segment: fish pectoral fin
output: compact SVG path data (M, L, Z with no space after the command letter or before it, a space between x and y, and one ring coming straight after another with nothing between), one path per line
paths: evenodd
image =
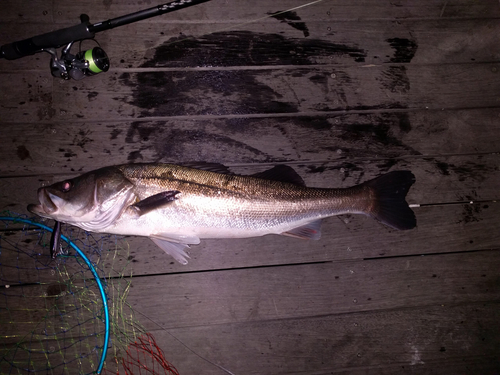
M188 264L187 258L190 258L188 254L183 249L189 248L189 244L199 244L200 240L197 236L181 235L174 234L168 233L158 233L150 236L151 240L164 251L171 256L180 263L184 265Z
M175 190L171 191L167 191L156 194L142 200L128 207L132 209L135 215L141 216L150 212L154 210L162 207L178 199L177 196L180 192Z
M283 235L303 239L308 239L319 240L321 236L321 224L322 220L316 220L306 224L292 229L286 232L280 233Z

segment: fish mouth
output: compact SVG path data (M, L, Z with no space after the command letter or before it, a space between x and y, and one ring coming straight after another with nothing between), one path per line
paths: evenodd
M29 204L27 208L29 212L41 216L46 217L50 217L50 215L55 213L59 209L54 202L54 200L61 199L48 192L43 188L38 189L38 197L41 204Z

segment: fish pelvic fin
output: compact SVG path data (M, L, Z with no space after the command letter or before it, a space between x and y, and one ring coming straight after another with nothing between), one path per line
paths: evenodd
M188 244L182 243L173 242L166 240L158 238L150 237L152 241L166 253L172 256L175 260L184 265L186 265L188 262L189 255L183 250L190 247Z
M362 185L369 187L374 195L375 201L368 215L388 226L400 230L407 230L415 228L417 224L415 214L406 201L406 196L410 188L415 183L415 177L411 171L393 171L374 179L366 182Z

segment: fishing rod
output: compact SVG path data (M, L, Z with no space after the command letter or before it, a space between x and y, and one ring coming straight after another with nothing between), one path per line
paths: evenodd
M53 76L58 78L79 80L89 76L108 71L110 64L107 54L100 46L73 54L69 51L75 42L94 38L96 33L164 14L206 2L211 0L178 0L101 22L91 24L88 15L84 14L80 15L80 24L29 38L24 40L6 44L0 47L0 57L9 60L13 60L45 51L51 55L50 69ZM56 50L63 46L59 57Z

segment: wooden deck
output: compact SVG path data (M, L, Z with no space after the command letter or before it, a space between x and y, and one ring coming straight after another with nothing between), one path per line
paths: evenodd
M140 319L181 374L500 374L500 167L500 3L496 0L327 0L312 2L294 0L214 1L98 34L96 38L111 57L111 71L80 81L63 81L51 77L47 53L12 61L0 60L0 209L26 214L27 203L35 203L37 187L104 166L132 162L167 162L206 161L224 163L237 173L255 173L283 163L294 167L310 187L348 187L391 170L409 169L418 179L408 196L418 219L418 228L400 233L361 216L341 216L324 221L321 240L311 242L278 236L239 240L208 240L191 248L189 265L181 266L144 238L129 238L134 278L128 299ZM88 13L94 23L156 5L157 1L119 1L3 0L0 16L0 45L75 24L80 13ZM273 16L276 12L298 7L291 12Z

